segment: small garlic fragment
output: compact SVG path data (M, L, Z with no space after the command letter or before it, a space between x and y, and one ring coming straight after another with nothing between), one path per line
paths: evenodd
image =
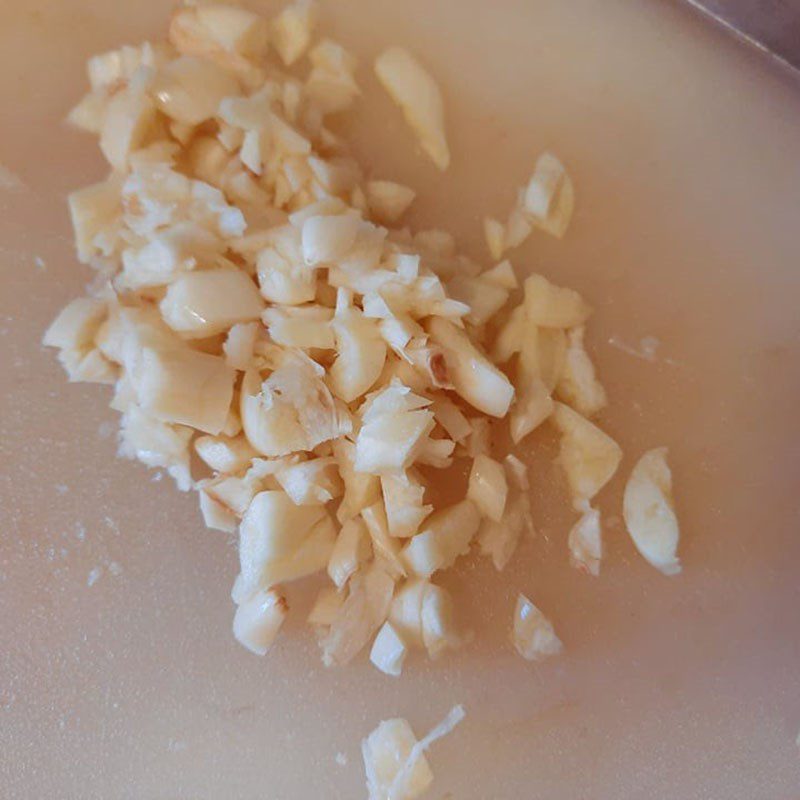
M310 44L316 13L316 7L312 0L296 0L289 5L272 21L272 41L285 66L291 66L305 53Z
M390 676L399 677L402 671L403 663L407 653L407 648L390 622L385 622L379 631L373 643L370 655L370 661L381 671Z
M558 654L562 649L562 643L556 635L551 623L535 605L523 594L519 594L514 612L512 641L519 654L527 660L537 661Z
M357 517L348 520L342 525L328 563L327 570L329 576L338 589L342 589L353 574L370 558L372 551L369 535L364 521Z
M244 436L231 437L223 436L207 436L199 436L194 442L194 448L200 458L214 471L224 473L236 473L248 466L257 453L250 445Z
M627 529L638 551L653 566L667 576L678 574L682 569L676 553L680 535L672 493L672 475L666 460L668 448L662 447L645 452L632 471L624 490L623 513Z
M443 171L449 166L450 156L444 129L444 111L441 93L433 78L409 52L399 47L392 47L382 53L375 61L375 73L386 90L401 109L407 122L419 139L420 145L438 168Z
M485 455L479 455L474 458L469 478L467 498L473 502L484 517L498 522L502 519L508 493L505 471L501 464Z
M450 568L459 556L467 553L471 541L479 526L480 516L477 507L467 499L454 505L437 511L427 519L423 530L412 538L402 552L402 558L410 573L419 577L428 577L438 570Z
M398 221L410 206L417 194L414 190L395 182L382 180L377 180L366 183L366 194L370 209L377 220L384 223L393 223Z
M556 403L553 419L561 434L561 440L559 460L566 474L573 500L573 505L577 510L582 511L585 503L590 501L608 482L616 472L622 457L622 450L614 440L592 423L570 408L560 403Z
M234 636L241 644L253 653L261 656L265 655L273 643L288 612L288 607L284 597L271 590L258 590L250 597L238 606L234 616L233 627Z
M584 327L579 327L568 331L568 341L563 370L556 386L557 395L566 403L587 418L591 418L607 405L606 393L596 376L595 368L584 346Z
M572 566L581 571L594 576L599 575L601 562L603 554L602 531L600 521L600 513L587 504L582 515L569 532L568 539L568 545L570 553L570 562Z
M191 336L204 337L225 331L237 323L258 319L264 307L264 303L254 283L246 274L238 270L218 269L191 272L181 276L170 285L159 306L165 321L174 330Z
M591 312L590 308L578 293L571 289L556 286L540 275L531 275L525 281L525 309L528 320L534 324L542 327L573 328L582 325L588 318Z

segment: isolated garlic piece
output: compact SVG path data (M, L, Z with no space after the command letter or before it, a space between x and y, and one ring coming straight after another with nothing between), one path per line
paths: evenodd
M393 782L399 771L408 760L417 739L408 721L400 718L382 721L379 725L362 743L362 751L367 777L369 800L412 800L426 791L433 781L433 775L425 755L420 755L416 760L405 782L402 794L391 793Z
M204 523L207 528L221 531L227 533L233 533L237 530L238 522L237 516L212 497L204 490L204 489L197 487L200 508Z
M402 559L411 574L426 578L438 570L450 568L459 556L467 553L471 541L479 526L480 516L476 507L468 499L452 506L438 510L427 519L423 530L411 539L402 552Z
M116 224L122 212L120 197L122 182L121 176L114 174L105 181L84 187L69 194L68 203L78 258L83 263L88 263L91 258L101 250L98 241L102 235Z
M474 458L470 474L467 496L475 505L483 516L496 522L501 520L505 509L508 490L504 468L501 464L485 455L479 455Z
M376 636L370 654L370 661L381 671L390 676L399 677L402 671L403 663L407 653L407 648L389 621L385 622Z
M386 90L401 109L407 122L417 135L422 148L440 170L446 170L451 160L444 127L444 111L441 93L434 79L409 52L399 47L392 47L383 52L375 61L375 73Z
M585 417L592 417L608 404L605 390L597 379L594 366L584 347L583 341L585 331L582 326L568 331L568 346L566 351L563 369L555 391L561 399Z
M561 435L559 460L566 474L574 505L577 510L582 511L586 502L590 501L608 482L617 470L622 456L621 448L613 439L592 423L564 404L556 402L553 420Z
M677 555L680 534L672 493L672 475L666 460L667 448L663 447L650 450L641 457L632 471L624 490L623 513L628 531L638 551L653 566L667 576L678 574L682 570Z
M499 522L486 518L481 523L477 539L482 554L491 557L495 569L502 571L509 562L515 551L526 522L526 509L529 503L527 496L517 496L508 502L502 518Z
M216 269L188 273L175 280L169 287L159 306L166 322L174 330L187 335L199 337L209 336L226 330L236 323L247 322L258 318L264 307L264 303L254 283L243 271L229 269Z
M595 576L599 575L603 553L602 532L599 511L587 505L580 518L571 529L568 536L568 545L570 553L570 562L572 566L581 571Z
M537 607L525 595L519 594L514 613L512 639L514 645L518 653L527 660L537 661L558 654L562 649L562 643L556 635L551 623Z
M366 769L369 800L414 800L428 789L433 780L433 776L424 754L434 742L451 732L465 717L463 706L457 705L451 709L447 716L418 742L406 719L393 719L382 722L362 743L362 754Z
M551 153L545 152L537 160L534 171L524 192L524 210L539 222L546 220L550 214L556 197L561 187L566 174L565 170L561 162Z
M233 622L234 637L245 647L256 655L265 655L273 643L288 612L288 607L283 596L271 590L258 590L251 596L237 607Z
M507 413L514 395L514 389L507 377L489 362L487 358L471 343L465 332L446 320L434 317L429 320L428 329L432 340L443 348L450 378L457 393L475 408L491 416L502 417Z

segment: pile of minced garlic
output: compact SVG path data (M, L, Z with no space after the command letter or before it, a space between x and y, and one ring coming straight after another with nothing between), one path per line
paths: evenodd
M597 576L603 554L600 513L591 503L619 467L622 449L591 420L607 403L584 343L584 328L592 310L579 294L540 275L518 276L504 254L536 230L563 237L573 212L574 187L559 159L542 153L506 222L484 220L490 267L458 255L453 238L443 230L411 231L400 223L416 193L398 183L368 178L326 121L359 100L355 58L336 42L315 36L315 8L300 0L269 20L233 4L195 3L174 11L165 43L126 47L89 59L90 92L69 115L71 123L96 135L111 169L107 179L75 192L68 198L79 259L97 271L89 296L70 302L48 330L43 343L55 347L70 380L112 384L121 422L121 454L168 471L180 489L196 491L208 527L239 535L240 572L233 587L235 637L253 653L266 654L289 611L281 586L318 571L330 577L310 613L326 665L346 664L367 648L377 669L399 676L408 650L419 647L434 658L463 641L449 595L435 579L475 546L502 571L524 532L534 534L526 465L512 452L500 452L499 443L509 439L519 448L539 425L552 424L560 437L560 461L578 519L566 538L571 562ZM666 575L678 572L678 533L664 448L645 453L631 475L624 497L624 519L640 554ZM392 47L376 58L375 74L401 110L421 149L442 170L450 164L442 96L434 80L408 51ZM521 594L511 622L513 644L523 657L537 660L562 648L550 620ZM454 505L435 508L425 499L428 477L466 460L471 465L466 495ZM209 469L199 480L190 471L191 449Z

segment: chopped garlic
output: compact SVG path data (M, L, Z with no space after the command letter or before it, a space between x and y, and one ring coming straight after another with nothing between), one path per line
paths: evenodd
M573 567L594 576L599 575L603 552L602 535L599 512L587 505L581 517L569 532L568 543L570 554L570 561Z
M465 501L437 511L426 520L423 530L411 539L402 552L402 557L410 573L419 577L428 577L438 570L449 568L459 556L467 553L471 541L479 526L480 516L476 507L471 501Z
M512 641L518 653L527 660L537 661L558 654L562 649L562 643L555 633L552 624L534 604L525 595L519 594L514 612Z
M444 129L444 112L441 92L432 77L408 51L398 47L392 47L382 53L375 61L375 73L386 90L401 109L407 122L417 135L422 148L440 170L446 170L451 160Z
M316 10L314 3L309 0L296 0L283 10L281 14L273 21L272 30L272 41L284 64L289 67L300 58L308 48L311 40Z
M247 467L257 454L243 436L232 437L222 436L201 436L195 440L194 447L199 457L214 471L225 473L235 473Z
M335 460L331 457L317 458L294 464L287 465L277 470L275 476L281 487L297 505L324 505L342 494L342 483L337 471Z
M408 538L414 536L422 522L433 510L433 505L423 505L425 487L416 478L407 472L396 475L389 474L381 476L381 485L387 520L388 531L391 536L399 538Z
M433 584L429 584L423 596L421 608L421 630L423 643L431 659L436 659L445 651L459 646L462 640L456 631L453 623L454 605L452 598L446 590Z
M493 564L498 571L502 571L508 563L516 550L519 540L526 523L526 511L529 502L527 497L516 497L508 503L500 521L495 521L489 518L482 520L478 535L478 541L482 555L491 556Z
M342 589L350 578L370 557L372 553L372 548L366 525L361 518L356 517L345 521L339 533L328 563L327 570L329 576L338 589Z
M273 643L288 612L288 608L285 598L273 590L259 590L238 606L234 616L233 627L234 636L241 644L256 655L265 655Z
M556 286L540 275L532 275L525 280L525 309L528 320L538 326L558 328L573 328L582 325L589 317L591 310L578 293L571 289Z
M292 560L315 531L316 526L327 518L323 506L297 506L283 491L264 491L255 496L241 523L239 542L240 568L244 586L254 590L260 586L271 586L279 582L305 574L309 574L325 567L335 542L335 534L326 540L323 527L317 534L321 545L317 552L308 554L312 557L307 564L301 564L300 574L294 574Z
M497 522L502 519L508 492L508 488L504 469L501 464L485 455L478 455L474 460L470 474L467 496L475 505L484 517Z
M495 417L503 417L507 412L514 395L514 389L507 377L489 362L487 358L471 343L467 335L445 319L433 317L429 322L428 329L432 339L443 348L448 369L454 388L460 396L478 410Z
M664 574L668 576L678 574L681 570L677 549L680 533L672 493L672 475L666 460L668 449L663 447L650 450L641 457L632 471L625 488L623 504L623 510L626 526L637 549L646 560Z
M321 642L324 663L328 666L348 664L364 647L386 619L394 587L394 580L377 565L355 574L350 580L348 596L331 624L329 631Z
M566 474L575 508L579 510L599 492L613 476L619 465L622 455L621 449L615 441L592 423L568 407L560 403L556 403L553 419L561 434L561 444L559 460Z
M366 194L370 209L378 221L385 223L393 223L398 221L410 206L416 195L415 191L398 183L390 181L369 181L366 186Z
M606 392L597 379L594 366L583 345L584 327L569 330L568 336L569 342L565 357L563 370L557 384L556 390L559 397L585 417L591 417L598 413L607 403Z
M385 622L379 631L373 643L370 655L370 661L381 671L388 675L395 677L400 676L407 651L407 647L389 622Z
M329 628L336 618L345 600L345 596L333 587L325 586L320 590L316 600L307 618L307 622L313 626L319 626L323 628Z
M221 358L189 349L160 349L145 347L136 356L130 372L131 381L138 402L145 411L164 422L188 425L213 435L220 433L226 421L233 394L234 371Z
M505 229L502 223L495 219L487 217L483 220L484 228L484 233L489 253L493 260L497 261L501 258L505 248Z
M258 333L258 324L253 322L247 323L236 323L228 330L223 350L227 364L236 370L245 371L251 362Z
M433 781L433 775L424 754L433 742L451 732L466 717L463 708L459 705L451 709L446 718L418 742L409 723L404 719L394 719L383 721L362 743L362 751L367 777L369 800L414 800L427 790Z
M108 313L106 304L101 301L90 298L77 298L68 304L51 324L44 335L43 342L45 346L54 347L64 350L73 350L82 351L90 349L99 330Z
M205 337L227 330L235 324L257 319L264 308L264 303L254 283L243 272L236 270L221 269L191 272L180 277L169 286L160 306L163 317L172 329L187 335Z

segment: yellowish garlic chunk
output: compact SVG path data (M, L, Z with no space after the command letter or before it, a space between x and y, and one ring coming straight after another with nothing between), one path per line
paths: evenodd
M403 665L408 649L390 622L385 622L376 635L370 654L370 661L382 672L393 677L397 677L401 675Z
M263 299L253 281L242 271L230 269L216 269L192 272L181 276L170 285L160 305L162 315L169 326L178 332L191 336L204 337L225 331L235 324L258 319L264 307Z
M580 510L605 486L615 473L622 457L622 450L613 439L584 417L562 403L556 403L553 420L561 435L559 460L566 474L575 508Z
M381 180L374 180L366 183L366 195L370 210L378 221L384 223L393 223L398 221L410 206L417 193L412 189L396 182Z
M552 624L536 606L524 595L519 594L515 608L513 622L512 641L518 653L527 660L536 661L558 654L562 649L562 643L555 633Z
M587 320L591 312L590 308L578 293L571 289L556 286L540 275L532 275L525 280L525 306L527 319L536 326L567 329L579 327Z
M410 573L418 577L427 578L437 570L450 568L459 556L468 552L470 543L478 528L480 521L480 515L475 505L468 499L457 504L437 511L426 520L423 530L411 539L402 552L402 558Z
M428 320L428 330L432 340L443 349L450 379L456 392L471 405L480 411L494 417L502 417L506 415L514 395L514 389L508 378L489 361L472 343L466 333L447 320L435 317Z
M310 45L316 13L316 5L310 0L295 0L282 11L272 22L272 42L285 66L291 66L304 54Z
M672 476L667 461L667 448L661 447L649 451L642 456L631 473L624 491L623 510L626 526L639 553L653 566L667 576L678 574L682 569L677 555L680 532L672 492Z
M556 386L557 396L585 417L592 417L605 407L607 403L606 392L597 378L595 368L584 346L584 328L580 327L568 331L568 345L565 356L563 368Z
M502 519L508 493L505 471L502 465L498 462L486 455L479 455L474 458L470 474L467 496L475 505L483 516L498 523Z
M403 48L392 47L382 53L375 61L375 72L382 85L401 109L407 122L417 136L423 150L440 170L446 170L451 162L445 131L443 100L438 85L416 58Z
M568 537L568 545L570 553L570 563L578 570L594 576L599 575L603 553L602 532L599 511L587 505L581 517L570 530Z
M329 576L338 589L342 589L350 578L370 557L372 553L372 548L368 531L364 522L359 516L348 520L342 525L328 563L327 570Z
M288 607L283 596L271 590L258 590L238 606L234 616L233 627L234 636L242 645L256 655L264 656L274 642L288 612Z

